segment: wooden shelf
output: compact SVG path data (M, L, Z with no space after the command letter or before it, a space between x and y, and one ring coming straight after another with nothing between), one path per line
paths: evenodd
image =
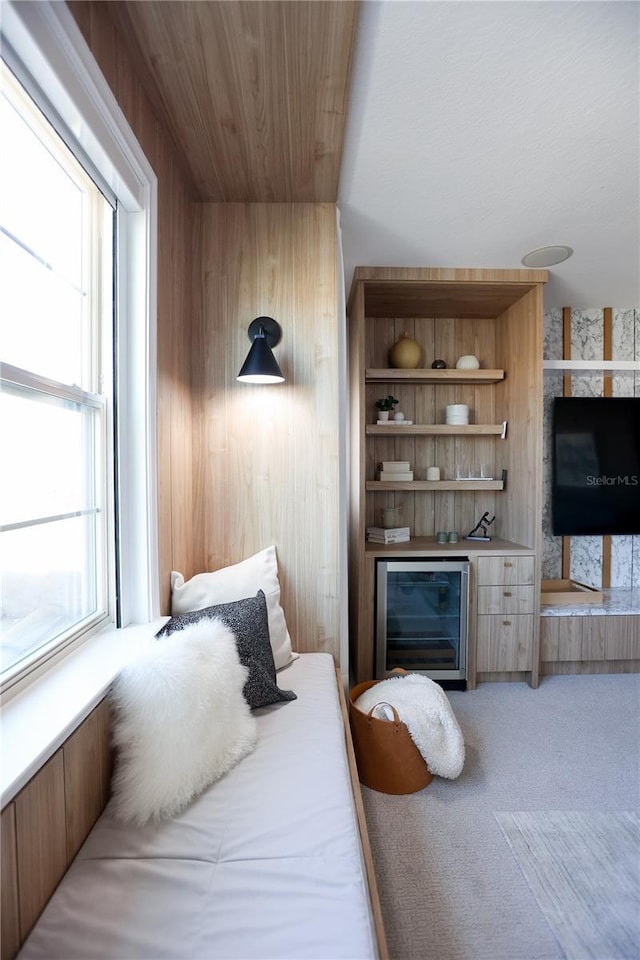
M459 369L431 369L367 368L365 372L365 382L391 382L446 384L487 384L496 383L504 380L505 375L504 370L476 369L469 370Z
M372 436L440 436L483 436L490 435L506 437L506 421L502 424L483 424L461 425L437 424L416 424L404 426L398 426L391 422L389 426L373 424L367 424L365 428L366 434Z
M420 556L432 556L450 553L509 555L532 555L531 548L493 536L490 542L464 540L464 534L460 531L458 543L438 543L435 536L425 537L411 537L410 541L391 544L380 544L369 541L365 542L365 553L376 555L397 554Z
M434 481L423 481L419 480L400 482L368 480L366 484L366 490L370 492L401 491L413 492L418 491L454 491L459 492L463 491L504 490L504 482L500 480L470 480L458 481L454 480Z

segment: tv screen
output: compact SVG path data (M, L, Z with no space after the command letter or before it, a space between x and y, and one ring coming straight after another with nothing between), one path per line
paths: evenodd
M640 534L640 398L586 397L554 398L553 425L552 525L554 535Z

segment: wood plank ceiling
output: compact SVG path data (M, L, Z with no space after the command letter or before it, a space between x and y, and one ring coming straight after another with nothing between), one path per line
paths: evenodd
M337 198L349 79L359 3L349 0L217 0L204 2L152 0L145 2L123 0L104 4L138 66L145 89L171 133L197 199L205 201L278 202L335 202Z

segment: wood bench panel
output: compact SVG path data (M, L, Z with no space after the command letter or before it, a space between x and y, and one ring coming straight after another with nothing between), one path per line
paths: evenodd
M18 951L20 944L20 930L18 897L15 810L15 804L11 803L2 811L1 820L1 835L0 839L1 863L1 954L2 960L11 960Z
M18 874L18 889L21 942L25 939L65 872L68 864L67 850L63 753L61 747L18 795L15 800Z

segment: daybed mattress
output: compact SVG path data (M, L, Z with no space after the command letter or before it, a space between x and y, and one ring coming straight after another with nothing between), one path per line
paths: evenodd
M108 805L48 904L18 957L22 960L34 958L154 960L251 958L255 960L370 958L377 956L359 835L349 774L333 659L327 654L305 654L278 674L279 686L296 691L298 700L258 709L258 748L174 819L141 828L121 825L112 818Z

